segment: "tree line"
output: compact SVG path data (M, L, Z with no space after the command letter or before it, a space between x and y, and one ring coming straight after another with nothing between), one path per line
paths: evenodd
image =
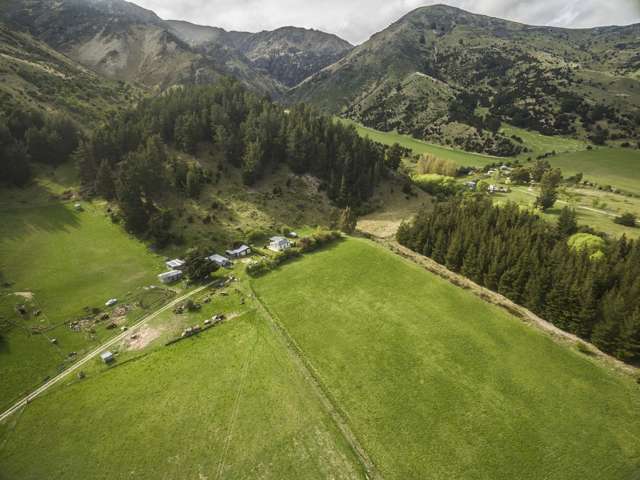
M386 155L384 147L358 135L354 127L341 124L305 105L297 105L287 109L247 90L234 80L224 79L214 85L177 88L157 97L144 100L136 108L124 113L95 131L76 153L83 185L89 192L117 200L128 228L137 233L151 230L167 221L159 217L158 201L164 190L169 189L197 198L201 184L211 181L214 174L177 160L168 147L194 155L204 143L215 150L222 163L240 169L245 184L252 185L277 165L286 164L295 174L310 174L319 178L330 199L339 207L358 206L371 196L377 183L389 168L397 168L396 154Z
M581 241L574 212L566 208L555 226L512 203L495 207L489 199L481 197L457 198L436 205L432 211L422 210L413 222L403 224L396 235L399 243L444 265L449 268L533 311L560 328L590 341L602 350L630 363L640 363L640 242L625 239L602 239L583 233L582 237L595 238L599 242ZM590 245L598 245L596 251Z
M32 177L32 163L36 163L57 166L68 160L77 147L81 134L74 122L66 116L61 114L52 114L17 106L0 116L0 183L20 187L26 185Z

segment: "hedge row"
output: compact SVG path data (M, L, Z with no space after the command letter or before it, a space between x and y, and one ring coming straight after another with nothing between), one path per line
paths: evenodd
M299 257L304 253L311 252L320 248L323 246L335 241L341 237L340 233L336 231L320 231L308 237L304 237L299 240L297 246L288 250L281 252L270 258L266 258L250 263L246 268L247 273L251 276L255 277L263 275L276 268L290 259Z

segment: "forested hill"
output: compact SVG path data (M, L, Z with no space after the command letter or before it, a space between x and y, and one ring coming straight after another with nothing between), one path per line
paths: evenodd
M358 206L372 195L376 185L386 173L383 147L359 136L354 128L345 126L302 105L286 110L265 98L247 90L234 80L224 79L213 86L190 87L175 89L164 95L143 101L138 107L97 129L89 139L81 144L76 154L79 163L81 180L87 195L95 194L117 201L128 229L139 234L147 234L159 241L158 235L166 231L169 218L165 201L167 192L197 198L201 185L220 179L221 171L213 172L177 159L166 146L187 153L195 153L200 145L211 147L222 160L221 164L240 169L245 185L251 185L280 164L286 164L295 174L311 174L322 181L321 187L338 207Z
M341 60L301 84L291 94L291 101L309 101L332 113L338 113L380 130L395 130L442 142L449 141L468 149L486 151L484 139L504 122L551 135L560 134L592 139L597 143L619 138L632 139L639 137L640 113L640 25L575 30L545 27L535 27L470 13L451 7L438 5L416 9L353 50Z

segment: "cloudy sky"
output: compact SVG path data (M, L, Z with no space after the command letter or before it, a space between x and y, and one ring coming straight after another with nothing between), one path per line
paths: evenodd
M289 25L318 29L336 34L356 44L365 41L371 35L387 26L409 11L420 6L438 3L447 3L470 11L537 25L548 25L568 27L586 27L615 24L620 25L640 22L640 0L442 0L438 1L420 0L131 0L138 4L154 11L163 18L186 20L194 23L218 26L230 30L256 31L273 29Z

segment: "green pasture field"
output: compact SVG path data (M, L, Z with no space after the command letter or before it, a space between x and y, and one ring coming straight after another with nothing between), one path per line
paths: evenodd
M0 477L14 479L42 478L67 480L116 478L157 479L297 478L304 479L344 479L363 478L363 473L352 452L300 372L291 361L287 349L268 324L253 311L222 325L168 347L161 347L137 358L119 363L103 372L58 388L32 403L0 430Z
M518 158L523 159L530 157L534 159L538 156L555 151L557 154L583 151L587 150L588 143L582 140L559 136L549 136L512 126L507 124L503 124L501 131L505 136L510 137L514 135L523 139L523 145L527 147L529 151L521 154Z
M549 158L551 165L561 169L564 176L569 176L580 172L584 174L585 179L595 182L601 186L612 186L620 190L640 195L640 150L635 150L624 148L596 148L592 150L564 154Z
M351 239L253 281L258 296L294 338L331 396L344 412L360 441L386 479L474 479L569 480L630 479L640 471L640 387L632 379L610 371L578 351L559 344L541 332L500 309L365 240Z
M406 148L410 149L416 154L429 154L445 160L450 160L461 166L480 167L503 161L504 159L497 157L472 153L454 149L421 141L413 138L407 135L399 134L395 132L383 132L366 127L351 120L340 118L338 120L347 124L353 125L361 136L368 137L372 140L387 145L392 145L397 143Z
M339 121L354 125L361 136L367 136L373 140L388 145L398 143L418 154L430 154L443 159L452 161L461 166L480 167L495 163L519 160L534 159L539 155L556 151L557 155L548 158L552 166L561 168L565 176L571 176L582 172L586 178L602 186L610 185L621 190L640 195L640 150L616 147L595 147L591 150L587 150L587 143L581 140L562 137L547 136L506 125L502 129L507 136L516 135L521 137L530 151L515 158L504 158L481 155L427 143L395 132L381 132L361 125L350 120L339 119Z
M144 244L125 233L122 227L112 223L101 206L83 202L83 211L76 211L72 204L51 202L33 207L28 203L0 209L0 223L3 227L0 236L0 267L2 287L0 291L0 315L2 322L0 348L0 373L2 377L2 388L0 392L0 406L4 406L55 373L72 359L68 354L75 352L79 355L92 346L98 344L112 334L103 325L94 332L73 332L68 326L68 322L87 315L85 307L105 309L104 304L109 298L117 298L121 302L141 302L142 309L151 307L166 299L164 290L144 291L142 287L157 283L156 275L165 269L161 258L151 253ZM25 305L27 315L18 314L16 305Z
M640 218L640 199L600 191L593 189L580 189L570 188L561 190L558 201L554 207L541 214L541 216L551 222L557 222L563 207L569 207L575 210L578 224L593 227L596 231L603 232L618 237L624 235L628 238L640 238L640 228L634 228L621 225L614 222L615 217L627 212L633 213ZM502 193L493 196L495 203L504 203L511 201L527 208L534 209L536 197L540 194L538 188L531 189L523 186L511 186L511 192L506 194Z

